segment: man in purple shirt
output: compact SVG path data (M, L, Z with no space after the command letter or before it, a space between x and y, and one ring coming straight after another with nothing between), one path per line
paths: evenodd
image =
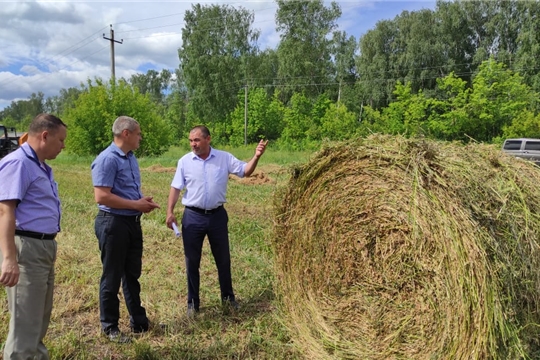
M129 312L131 332L142 333L148 331L149 324L145 309L141 306L139 278L142 270L143 238L140 220L142 213L148 213L160 206L149 196L143 196L141 189L141 180L139 167L133 151L137 149L142 138L139 123L131 117L120 116L115 121L112 127L114 139L110 146L98 155L91 165L92 177L95 197L99 210L95 220L95 234L98 239L103 269L100 284L99 296L100 300L100 320L103 333L113 342L127 342L131 340L121 333L118 326L119 316L119 303L118 294L121 283L127 308Z
M4 157L0 162L0 260L1 266L0 283L6 287L9 311L11 315L8 334L3 351L4 359L49 359L48 351L42 341L47 331L53 306L54 270L57 248L55 238L60 229L60 206L57 185L54 180L52 170L44 161L55 159L64 147L64 143L67 133L66 125L58 117L48 114L39 114L30 124L27 141L20 148Z
M190 131L189 139L192 152L184 156L179 160L176 172L172 182L168 200L166 224L170 228L177 222L174 212L174 208L179 198L180 191L185 188L182 203L185 207L182 219L182 233L186 265L188 288L188 306L187 311L188 317L193 317L195 313L199 311L200 302L199 293L200 279L199 268L204 237L208 236L213 256L217 266L222 302L238 308L232 286L228 230L228 215L223 205L226 201L226 193L229 174L233 174L239 177L250 176L255 169L260 158L264 153L267 142L261 140L257 146L253 158L247 163L239 160L229 153L215 149L210 146L211 139L209 129L205 126L196 126Z

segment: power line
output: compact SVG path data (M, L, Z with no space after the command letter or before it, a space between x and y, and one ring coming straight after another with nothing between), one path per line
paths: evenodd
M67 58L67 55L71 54L75 51L80 49L88 45L97 40L98 37L92 38L107 27L104 27L84 38L55 55L50 58L46 58L43 60L52 63L57 63L63 59ZM8 85L19 79L16 74L15 76L11 81L4 82L0 82L0 86L4 86ZM32 76L41 74L37 70L28 74ZM85 43L80 46L76 47L78 45L82 43ZM66 53L64 53L71 49L73 49ZM65 67L60 69L60 70L65 69ZM87 40L93 39L91 41L87 41Z
M63 67L58 69L58 71L64 70L68 68L77 63L81 62L86 59L98 53L107 49L107 48L108 47L104 46L99 49L95 51L90 53L83 57L74 61ZM28 83L34 83L43 77L47 75L50 75L51 73L44 74L42 73L36 73L36 78L28 80ZM6 83L7 84L11 83L18 80L18 75L14 75L13 79Z

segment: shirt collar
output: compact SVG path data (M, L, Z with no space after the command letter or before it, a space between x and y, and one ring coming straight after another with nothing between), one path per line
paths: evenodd
M205 160L207 160L212 157L215 157L215 151L211 146L210 149L208 157ZM192 159L198 159L203 160L202 158L201 158L192 151Z
M114 142L114 140L111 144L111 151L118 154L119 155L123 157L129 157L132 153L131 149L126 155Z
M51 168L45 162L41 162L38 157L34 149L26 142L21 145L21 149L24 153L26 157L30 159L41 168L49 172Z

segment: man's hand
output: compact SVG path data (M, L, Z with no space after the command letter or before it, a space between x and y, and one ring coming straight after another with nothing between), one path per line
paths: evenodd
M172 229L172 223L174 223L178 224L176 218L174 214L168 214L166 218L166 223L168 228L171 229Z
M19 279L19 267L17 261L14 259L3 259L0 278L0 283L5 286L11 287L17 284Z
M258 158L260 158L263 154L268 143L268 140L264 141L265 140L260 140L260 141L256 148L255 152L255 156Z
M160 207L158 204L153 201L153 197L147 196L145 196L137 201L138 205L137 203L138 210L144 213L148 213L155 209Z
M247 163L244 169L244 177L248 177L252 174L255 169L257 165L258 161L265 151L268 141L261 140L258 144L256 148L254 157Z

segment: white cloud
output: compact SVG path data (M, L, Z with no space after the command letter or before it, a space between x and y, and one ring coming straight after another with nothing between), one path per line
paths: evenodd
M158 70L163 68L174 69L179 65L177 49L182 45L181 33L185 11L191 9L191 2L183 0L155 2L145 1L122 1L108 2L99 0L73 1L0 1L0 79L0 110L14 101L27 98L33 93L43 92L46 97L58 95L61 88L78 87L81 82L98 77L108 79L110 75L110 42L102 37L109 37L110 23L114 27L116 40L124 39L122 44L115 44L115 76L128 78L142 68L154 67ZM275 13L278 6L274 0L251 1L208 1L200 2L205 4L225 3L235 7L241 6L255 13L253 28L260 30L259 45L261 49L276 47L280 39L275 30ZM353 1L339 1L341 7L346 10L339 21L340 28L358 39L363 24L358 22L357 16L367 7L382 3L361 0ZM395 7L399 9L406 2L398 1ZM432 4L435 0L431 0L426 4Z
M21 73L28 75L34 75L39 73L40 71L37 67L29 65L25 65L20 68Z

